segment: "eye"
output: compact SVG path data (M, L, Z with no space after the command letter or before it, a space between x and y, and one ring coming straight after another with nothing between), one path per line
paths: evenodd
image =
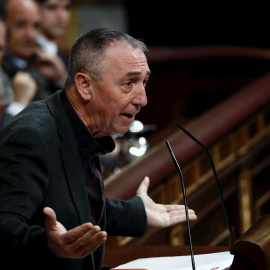
M35 23L34 26L35 30L40 30L41 28L41 24L39 23Z
M26 24L24 20L20 20L15 22L15 27L18 29L23 29L24 28Z
M133 80L127 80L129 81L124 81L123 86L122 84L123 91L127 93L131 91L133 87L133 84L134 86Z
M132 82L130 81L132 80L128 81L125 83L127 86L131 86Z
M144 87L146 87L148 83L148 79L145 79L143 82Z

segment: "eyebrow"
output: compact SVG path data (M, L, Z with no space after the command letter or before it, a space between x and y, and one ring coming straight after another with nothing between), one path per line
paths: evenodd
M135 71L133 72L128 72L126 75L126 77L136 76L137 75L141 75L142 72L140 71ZM148 77L151 73L151 71L149 70L146 75L148 75Z

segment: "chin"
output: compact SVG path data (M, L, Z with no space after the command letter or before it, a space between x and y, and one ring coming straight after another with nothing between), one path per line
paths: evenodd
M114 136L116 134L123 134L129 131L130 126L128 126L128 127L120 129L116 132L114 132Z
M17 55L21 58L27 60L34 56L34 55L33 51L32 51L28 53L25 51L22 53Z

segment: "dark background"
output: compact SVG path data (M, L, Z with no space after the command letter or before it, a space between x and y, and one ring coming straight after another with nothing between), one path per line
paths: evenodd
M204 1L197 2L193 1L160 1L146 1L139 0L137 1L123 0L128 12L130 34L138 38L143 38L146 43L150 46L192 46L227 45L257 47L270 47L269 31L270 21L269 9L266 4L261 4L257 2L247 3L248 2L238 3L231 3L227 1L218 1L218 3L210 4Z

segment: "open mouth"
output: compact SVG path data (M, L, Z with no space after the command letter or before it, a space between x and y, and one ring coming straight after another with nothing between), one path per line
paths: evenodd
M133 118L135 116L130 114L124 113L122 114L122 115L128 118Z

